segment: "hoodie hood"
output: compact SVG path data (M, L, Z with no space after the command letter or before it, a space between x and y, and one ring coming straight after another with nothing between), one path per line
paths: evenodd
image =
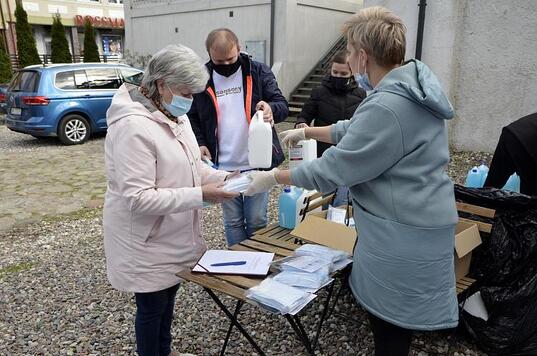
M394 69L387 74L376 87L373 92L389 92L406 98L425 108L439 119L448 120L452 119L454 115L453 108L445 94L437 78L427 65L417 60L412 60L399 67Z
M110 126L125 117L133 115L146 117L154 121L165 122L169 120L162 114L150 100L140 93L138 86L126 83L125 82L118 90L114 96L110 107L107 112L107 125Z

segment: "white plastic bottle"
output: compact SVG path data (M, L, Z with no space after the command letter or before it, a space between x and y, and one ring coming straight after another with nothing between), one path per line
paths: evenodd
M298 166L304 162L312 161L317 158L317 142L312 139L308 140L303 140L299 141L296 145L289 148L289 168L292 169Z
M263 121L263 111L257 111L255 115L253 116L249 127L248 150L248 156L249 166L252 168L270 168L272 161L272 129L270 123Z

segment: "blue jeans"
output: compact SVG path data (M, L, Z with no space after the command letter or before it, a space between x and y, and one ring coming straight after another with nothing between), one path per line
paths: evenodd
M333 202L333 206L336 207L342 206L346 206L348 202L348 198L349 188L347 187L338 187L336 193L336 195Z
M252 236L256 230L263 228L267 225L267 218L268 192L248 197L242 195L222 203L224 220L225 233L228 246L236 244Z
M176 293L180 285L178 284L167 289L155 292L145 293L135 293L137 309L135 323L137 351L140 356L168 356L171 351L171 327Z

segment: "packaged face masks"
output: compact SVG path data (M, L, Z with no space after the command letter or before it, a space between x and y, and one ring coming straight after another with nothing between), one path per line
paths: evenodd
M223 187L223 190L231 192L242 193L244 193L247 189L252 181L247 172L226 181Z
M331 263L350 257L345 251L337 250L324 246L313 244L305 244L295 250L295 256L312 256L324 259L330 261Z
M246 297L256 301L269 307L270 308L283 314L289 313L297 307L307 301L310 296L310 294L299 289L276 281L271 278L267 278L258 285L249 289L246 293Z
M331 262L314 256L291 256L282 261L279 266L279 269L283 271L311 272L315 272L320 269L325 268L329 268Z
M330 280L328 267L323 267L314 272L283 271L274 276L273 279L284 284L296 287L302 287L306 288L317 289L324 285Z

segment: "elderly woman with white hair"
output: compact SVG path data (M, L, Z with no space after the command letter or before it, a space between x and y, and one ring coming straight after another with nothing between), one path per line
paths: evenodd
M200 217L203 201L218 202L235 197L237 194L224 191L221 186L229 173L212 169L201 161L198 146L186 114L190 108L193 94L203 91L209 76L199 57L190 48L179 45L170 45L156 53L149 61L140 87L125 83L117 92L107 113L108 132L105 144L105 160L108 184L105 200L103 224L108 279L115 289L135 293L137 309L135 323L137 350L140 355L179 355L171 350L171 326L175 297L180 281L175 273L192 267L206 248L200 229Z

